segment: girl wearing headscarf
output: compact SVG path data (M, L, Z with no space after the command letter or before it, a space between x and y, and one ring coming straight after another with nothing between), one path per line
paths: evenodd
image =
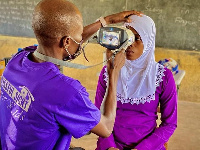
M106 150L117 149L122 150L124 149L129 150L133 149L142 150L163 150L165 149L164 145L169 139L177 127L177 95L175 82L171 71L156 62L154 57L156 29L154 22L151 18L145 15L141 17L134 15L130 17L133 22L125 23L125 26L131 30L135 35L135 42L126 49L126 61L120 72L117 88L117 106L115 123L113 132L109 138L99 138L97 144L97 150ZM100 109L101 109L107 86L108 76L106 66L102 70L98 82L95 100L95 105ZM161 124L157 127L156 119L158 119L157 110L160 103L161 117Z

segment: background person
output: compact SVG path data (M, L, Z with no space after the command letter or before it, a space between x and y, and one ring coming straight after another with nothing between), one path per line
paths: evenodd
M117 109L114 127L112 134L107 138L102 138L100 137L97 143L97 150L112 150L117 149L121 150L125 149L129 150L134 148L140 150L159 150L164 149L164 143L168 141L170 137L173 133L177 126L177 96L175 82L171 71L165 68L161 65L155 62L154 52L155 48L155 42L156 30L154 22L150 17L143 15L142 17L134 16L129 17L133 21L130 23L125 23L126 27L132 30L135 35L135 42L126 49L126 59L125 64L120 71L117 86ZM108 81L108 76L106 68L105 66L101 72L98 83L95 100L95 105L100 109L105 94ZM160 102L161 116L161 120L162 122L158 129L156 123L157 117L157 108Z

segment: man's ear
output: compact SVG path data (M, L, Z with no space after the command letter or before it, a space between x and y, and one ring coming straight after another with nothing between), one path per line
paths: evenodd
M67 36L65 36L61 38L59 46L60 46L60 48L70 47L69 46L70 42L70 38Z

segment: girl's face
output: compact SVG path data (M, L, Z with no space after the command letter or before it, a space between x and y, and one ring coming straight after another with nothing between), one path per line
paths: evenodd
M129 29L134 33L135 37L135 42L132 43L126 50L126 58L129 60L135 60L140 57L143 53L144 46L140 36L135 29L129 26L126 27Z

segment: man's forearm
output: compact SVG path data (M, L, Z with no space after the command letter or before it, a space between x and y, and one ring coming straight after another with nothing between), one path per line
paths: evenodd
M101 26L101 25L100 21L98 21L96 22L91 24L84 27L82 37L84 42L90 38L94 33L98 31Z
M89 39L93 34L99 30L100 27L101 29L102 25L100 21L97 21L93 23L84 27L82 37L83 37L83 41L85 41ZM106 16L108 17L104 17L105 22L106 24L110 24L110 18L112 18L112 16Z
M108 129L112 131L116 115L116 104L117 106L116 97L116 88L118 77L118 72L113 70L111 72L110 70L109 80L107 90L105 97L105 103L102 105L104 105L103 110L103 114L106 119Z

